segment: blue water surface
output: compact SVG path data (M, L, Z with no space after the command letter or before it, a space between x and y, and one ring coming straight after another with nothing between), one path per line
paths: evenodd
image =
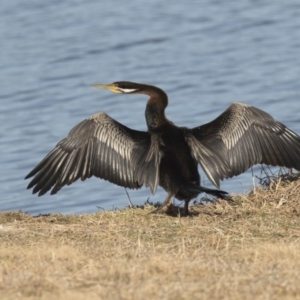
M181 126L194 127L212 120L222 112L234 101L244 102L265 110L299 134L300 125L300 4L298 0L278 1L169 1L95 1L72 0L58 1L2 1L0 13L0 97L1 135L0 152L0 188L1 194L0 211L22 210L32 214L47 213L90 213L98 211L99 207L106 209L121 208L127 206L127 195L123 188L95 178L65 187L55 196L46 195L40 198L25 189L29 181L23 181L26 175L78 122L99 111L103 111L125 125L138 130L146 130L144 111L147 98L142 95L116 95L104 90L93 89L89 85L95 83L110 83L121 79L158 85L169 94L169 106L166 112L169 119ZM221 188L230 192L244 193L252 188L251 171L223 182ZM154 197L147 188L136 191L128 190L133 204L143 204L150 195L150 201L163 201L166 193L160 188ZM202 178L204 186L213 187L203 174Z

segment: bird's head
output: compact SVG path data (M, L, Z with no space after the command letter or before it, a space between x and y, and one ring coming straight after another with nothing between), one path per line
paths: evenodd
M129 94L136 93L141 93L143 89L142 87L143 85L137 83L122 81L118 81L120 82L115 82L111 84L93 84L92 87L98 88L102 88L107 89L115 93L125 93Z

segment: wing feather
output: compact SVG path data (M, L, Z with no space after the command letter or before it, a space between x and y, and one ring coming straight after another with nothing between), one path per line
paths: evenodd
M159 141L149 133L130 129L114 120L104 113L98 113L83 121L74 127L66 138L59 142L56 146L25 178L34 177L27 187L33 189L33 193L39 193L39 197L51 189L51 194L57 193L63 186L71 184L80 178L82 181L93 176L104 179L121 186L135 189L139 188L143 185L150 187L152 192L155 193L159 180L159 165L161 156L159 148Z
M191 149L192 156L199 163L210 180L218 187L220 180L241 174L255 164L262 163L275 166L283 166L300 170L300 137L281 123L276 121L267 113L257 108L240 103L233 103L226 111L213 121L204 125L188 130L186 134L186 139Z

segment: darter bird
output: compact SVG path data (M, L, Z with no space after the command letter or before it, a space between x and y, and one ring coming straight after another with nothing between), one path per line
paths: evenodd
M140 131L126 127L102 112L93 115L75 126L70 132L67 137L60 141L50 153L27 175L25 179L35 176L27 187L40 196L51 190L51 194L56 194L63 186L71 184L80 178L82 181L93 176L107 180L117 185L132 189L140 189L143 185L150 188L152 193L155 193L158 185L166 190L167 196L162 206L154 211L159 212L164 211L170 207L173 197L184 201L184 214L189 215L188 205L191 200L203 192L219 197L224 198L227 193L221 190L207 188L200 185L200 178L198 170L199 163L211 182L219 189L220 181L240 174L256 164L266 164L274 166L282 166L300 171L300 137L281 123L276 121L267 113L257 108L241 103L234 103L224 112L212 122L193 128L179 127L166 118L165 111L168 104L168 98L166 93L158 87L149 85L123 81L110 84L95 84L94 87L107 89L115 93L138 94L144 94L150 97L147 102L145 113L148 132Z

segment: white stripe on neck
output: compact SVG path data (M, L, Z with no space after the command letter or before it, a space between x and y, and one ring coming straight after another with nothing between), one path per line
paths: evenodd
M124 93L128 93L132 92L137 91L137 89L133 89L121 88L118 87L118 89Z

